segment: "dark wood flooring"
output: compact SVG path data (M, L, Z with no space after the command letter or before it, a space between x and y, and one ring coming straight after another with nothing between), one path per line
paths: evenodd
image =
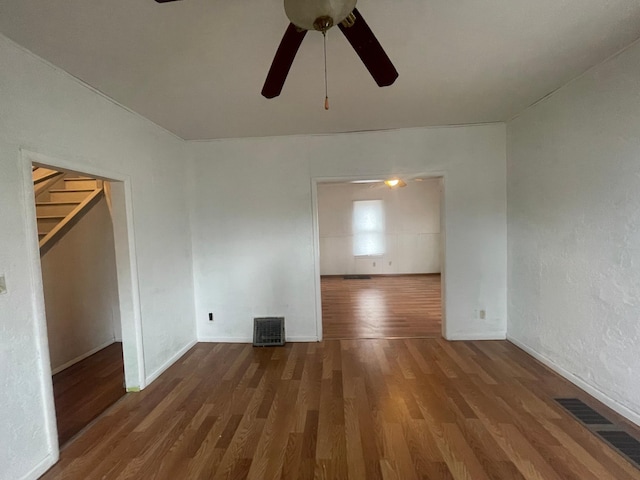
M53 376L53 385L59 442L62 446L126 393L123 385L124 373L122 350L122 343L116 342L91 356Z
M328 276L321 278L323 338L329 339L381 338L404 337L441 337L441 276L437 275L427 275L372 276L371 279L343 279L342 277Z
M327 340L321 343L295 343L283 347L257 348L244 344L198 344L141 393L129 394L62 450L59 462L43 479L257 479L359 479L573 480L640 479L640 472L553 402L555 396L578 396L614 419L619 417L506 341L448 343L441 339L412 339Z

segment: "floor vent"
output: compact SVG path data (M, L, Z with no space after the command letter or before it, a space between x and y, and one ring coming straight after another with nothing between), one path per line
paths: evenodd
M367 280L373 278L369 275L345 275L344 274L343 279Z
M556 401L595 434L610 445L615 450L637 468L640 469L640 441L621 429L616 425L580 400L575 398L557 398Z
M616 450L625 457L638 468L640 468L640 442L629 434L623 431L611 431L597 431L596 433L608 443Z
M254 335L253 346L281 346L285 344L285 334L284 317L263 317L261 318L254 318Z
M587 425L612 425L610 421L590 407L580 400L576 398L561 398L555 400L574 416L583 423Z

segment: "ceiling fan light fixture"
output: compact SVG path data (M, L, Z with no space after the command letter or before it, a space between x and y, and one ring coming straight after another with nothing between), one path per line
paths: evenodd
M386 185L391 188L397 188L406 186L406 183L401 179L397 178L393 178L384 181L385 185Z
M325 73L325 109L329 109L327 88L326 39L326 31L333 26L337 26L361 60L379 87L393 85L399 74L361 14L355 7L357 0L284 0L285 11L291 22L287 28L274 57L262 90L262 95L269 99L279 96L281 92L298 50L307 32L313 30L322 32L324 39Z
M347 18L356 6L357 0L284 0L285 13L291 22L298 27L307 30L314 30L325 31L332 26L337 25ZM331 20L331 25L327 26L327 21L317 22L322 18L327 17Z

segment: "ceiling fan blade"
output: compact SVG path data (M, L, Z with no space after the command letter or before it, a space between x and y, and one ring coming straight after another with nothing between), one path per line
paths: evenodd
M176 1L180 1L178 0L154 0L158 3L166 3Z
M341 23L338 26L363 62L366 67L376 82L380 87L392 85L398 76L398 72L358 10L354 8L355 21L352 26L346 26Z
M262 90L262 95L268 99L276 97L280 94L297 52L307 32L306 30L299 31L291 22L284 35L276 53Z

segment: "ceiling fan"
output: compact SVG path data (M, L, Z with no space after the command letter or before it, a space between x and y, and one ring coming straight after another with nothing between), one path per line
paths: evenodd
M304 38L309 30L321 31L324 35L331 27L337 25L354 49L378 85L382 87L392 85L399 74L359 11L355 7L357 0L284 0L285 13L291 22L287 28L276 53L262 90L262 95L267 98L274 98L280 94L297 52ZM166 3L178 0L154 0L159 3Z

